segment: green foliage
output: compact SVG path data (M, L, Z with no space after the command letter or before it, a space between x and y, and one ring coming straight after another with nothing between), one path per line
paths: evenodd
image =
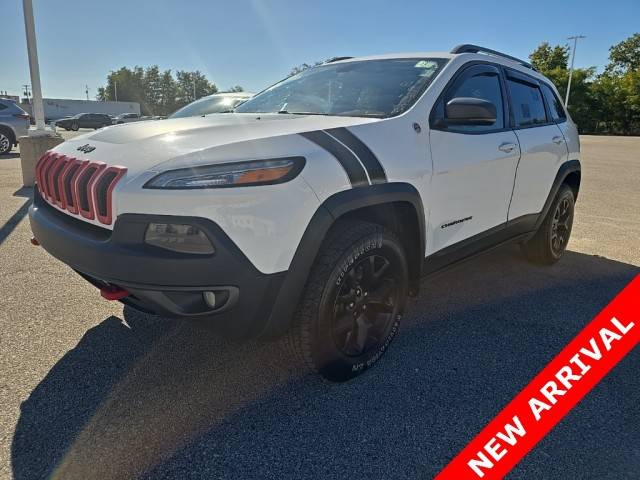
M640 135L640 34L636 34L610 48L610 62L603 74L597 75L594 67L583 69L574 69L569 100L569 111L572 118L578 126L581 133L628 135ZM529 57L535 67L555 84L564 100L569 76L567 65L568 49L557 45L552 47L545 41Z
M568 65L569 51L569 47L557 45L552 48L548 42L542 42L529 56L530 61L535 68L540 71L547 71L557 69L567 69Z
M610 63L607 67L607 73L616 72L620 73L621 72L636 71L640 69L640 33L636 33L623 41L613 46L609 50L610 54L609 55Z
M97 99L101 101L111 101L116 100L139 102L143 115L168 115L183 106L197 99L217 92L217 86L212 83L199 71L190 72L184 71L177 71L175 79L170 70L161 72L156 64L145 69L139 66L135 66L131 69L124 67L110 73L107 78L107 85L98 89Z

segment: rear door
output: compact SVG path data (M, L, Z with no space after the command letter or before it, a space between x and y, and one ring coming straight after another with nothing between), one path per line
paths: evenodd
M430 120L430 142L433 165L431 190L430 239L431 253L489 230L503 227L506 222L516 168L520 153L516 135L509 127L506 103L506 95L501 70L495 65L483 63L464 67L454 77L434 106ZM478 126L438 126L438 119L443 117L445 104L455 97L471 97L491 101L496 107L498 115L494 124Z
M505 69L511 115L514 131L518 138L521 151L521 158L518 166L508 218L514 220L525 215L541 213L560 165L568 159L568 152L564 135L553 119L548 106L544 103L540 82L534 78L511 69Z
M93 128L94 124L93 114L85 114L80 116L78 123L79 127L84 128Z

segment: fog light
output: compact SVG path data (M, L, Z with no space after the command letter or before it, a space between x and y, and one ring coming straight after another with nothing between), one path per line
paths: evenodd
M178 224L150 223L145 234L145 243L169 250L183 253L204 254L213 254L215 250L205 233L197 227L186 224Z
M213 309L216 308L216 296L215 292L210 291L206 291L204 292L203 293L203 298L207 305Z

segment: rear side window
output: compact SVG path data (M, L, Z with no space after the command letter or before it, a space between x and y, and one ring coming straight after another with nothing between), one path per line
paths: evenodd
M511 106L515 121L517 127L533 126L547 123L547 120L542 95L539 87L510 78L507 81L509 87Z
M557 122L561 122L566 120L566 114L562 104L558 97L552 89L547 84L541 84L543 94L548 105L550 114L553 120Z

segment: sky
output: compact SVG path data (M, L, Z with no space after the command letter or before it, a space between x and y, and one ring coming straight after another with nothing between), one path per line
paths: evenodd
M596 66L601 70L606 65L610 46L640 31L640 0L541 0L533 2L478 0L471 2L454 1L304 0L33 0L43 96L51 98L85 98L85 84L89 87L90 98L94 98L98 87L105 85L108 73L121 67L159 65L161 69L202 71L222 90L238 84L250 91L258 91L284 77L293 66L339 56L353 56L394 52L445 51L460 43L480 44L525 59L539 43L564 44L568 35L579 34L588 36L577 45L576 67ZM0 0L0 44L3 48L0 70L0 90L16 95L20 93L22 84L30 83L21 0Z

